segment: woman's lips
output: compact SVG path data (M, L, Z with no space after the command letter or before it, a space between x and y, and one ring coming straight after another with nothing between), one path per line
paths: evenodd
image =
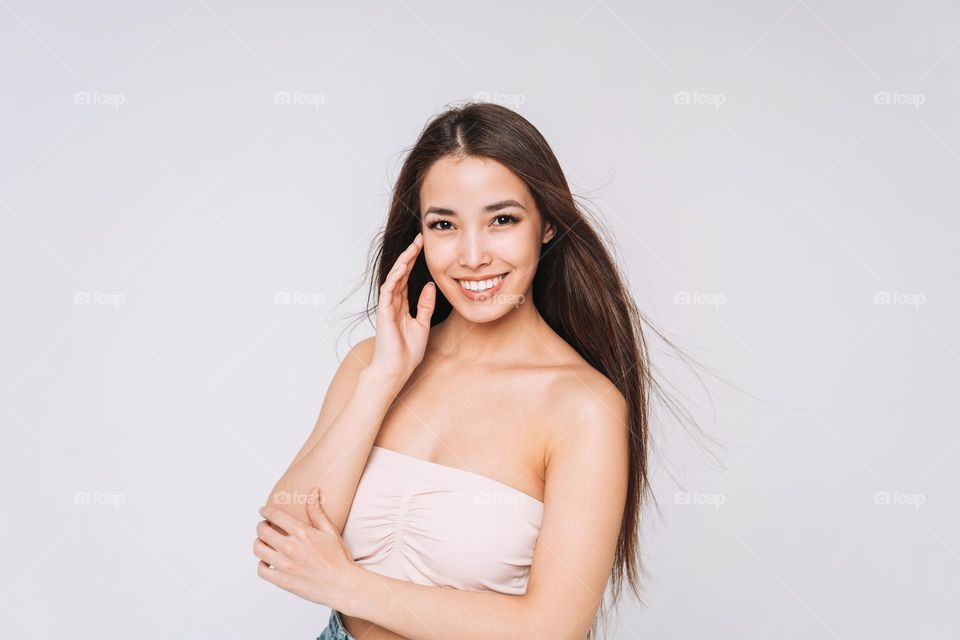
M491 288L484 291L471 291L461 286L459 281L455 279L456 285L457 287L465 298L472 301L480 301L487 300L498 292L502 287L509 275L507 271L496 285Z

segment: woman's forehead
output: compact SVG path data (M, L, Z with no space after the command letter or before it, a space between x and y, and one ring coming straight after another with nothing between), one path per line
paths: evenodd
M469 214L477 213L492 204L514 199L524 208L528 209L532 199L524 182L505 165L494 159L472 156L457 158L447 156L434 163L428 170L421 187L421 203L424 211L431 206Z

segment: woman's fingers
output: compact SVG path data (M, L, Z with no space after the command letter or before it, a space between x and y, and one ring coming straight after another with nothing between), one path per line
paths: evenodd
M271 568L268 564L262 560L258 562L257 572L258 576L271 583L279 586L278 581L278 577L280 574L276 572L276 569Z
M410 246L408 246L398 259L398 263L396 267L399 271L400 275L400 286L405 286L406 279L411 271L417 255L420 250L422 243L422 237L419 233Z
M398 257L391 272L392 273L396 271L400 272L405 271L412 262L419 250L422 244L422 235L418 233L418 234L413 241Z
M400 286L405 287L410 274L412 273L412 269L416 262L418 254L422 249L422 235L418 234L415 238L411 246L407 249L410 253L405 263L401 280Z
M400 317L402 318L406 317L409 313L409 303L408 294L406 286L406 278L401 286L400 299Z
M271 547L276 550L282 551L285 544L286 544L285 535L281 533L266 520L261 520L257 526L257 534L258 538Z
M414 263L417 253L419 252L422 245L422 234L418 233L411 244L402 252L398 258L398 263L403 262L402 271L405 273L409 272L410 266ZM397 266L400 267L399 263Z
M407 289L410 275L412 272L412 265L415 260L411 260L411 267L404 272L396 286L395 292L400 298L401 306L400 304L401 318L406 316L409 312L409 298Z
M397 286L402 275L402 271L398 270L394 270L388 276L381 288L380 302L376 311L383 313L385 319L395 318L396 314L396 304L398 296Z
M399 283L396 290L401 299L401 318L407 317L410 311L409 306L409 299L408 286L410 275L412 274L413 266L416 263L417 255L422 248L422 235L418 235L413 244L414 250L413 254L410 258Z
M412 244L399 255L380 288L382 294L388 294L394 291L397 279L404 273L408 265L410 251L415 248L415 244Z
M430 321L435 307L436 297L436 284L432 282L427 282L423 288L418 299L418 309L416 321L429 330L431 326Z
M277 566L282 556L278 551L267 544L262 539L258 538L255 538L253 550L254 555L264 561L273 566Z
M385 311L390 308L394 301L394 294L397 279L400 273L399 264L395 264L394 268L389 272L383 283L380 287L380 293L377 311Z
M416 257L422 245L422 234L418 234L414 240L398 257L393 267L381 287L380 299L384 310L400 307L403 311L403 304L406 298L404 289ZM400 304L396 303L398 297Z
M260 515L266 519L271 524L278 526L289 535L302 534L309 525L307 525L287 512L275 507L268 505L264 505L259 510ZM269 540L265 539L269 544ZM277 547L271 543L272 546Z

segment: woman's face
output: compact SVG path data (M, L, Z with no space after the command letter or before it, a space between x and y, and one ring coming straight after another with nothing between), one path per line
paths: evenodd
M470 156L461 158L447 156L434 163L425 176L420 193L424 257L434 281L455 310L472 322L482 322L498 318L528 299L540 254L541 245L553 237L554 229L544 223L524 182L504 165L494 159Z

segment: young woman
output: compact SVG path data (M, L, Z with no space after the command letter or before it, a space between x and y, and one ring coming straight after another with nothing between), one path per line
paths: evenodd
M332 607L329 624L319 638L397 639L594 638L608 582L616 603L625 577L638 597L638 522L648 487L647 448L650 392L657 387L651 376L639 313L606 246L573 198L557 159L537 129L517 113L493 104L474 103L445 111L426 126L403 165L375 261L379 294L375 309L376 335L352 347L331 382L314 429L262 508L254 548L260 577L311 601Z

